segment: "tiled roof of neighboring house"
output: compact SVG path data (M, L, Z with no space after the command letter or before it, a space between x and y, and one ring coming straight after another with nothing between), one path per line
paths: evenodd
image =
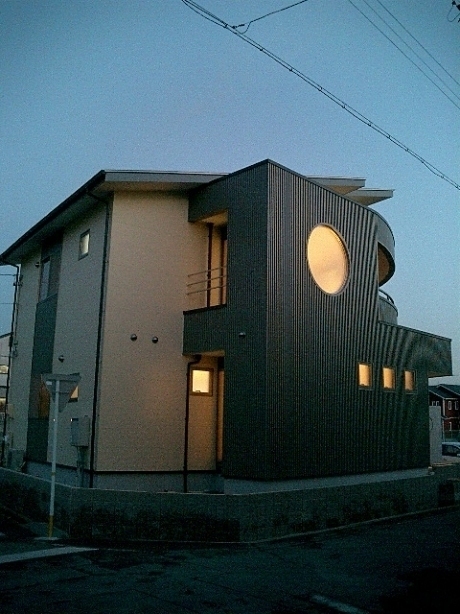
M439 386L428 386L429 390L430 394L431 394L442 399L456 399L460 394L456 394L444 389Z
M440 384L440 387L444 390L460 398L460 385Z

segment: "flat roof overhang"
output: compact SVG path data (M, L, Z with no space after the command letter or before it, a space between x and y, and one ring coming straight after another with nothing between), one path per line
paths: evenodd
M360 189L351 192L346 195L348 198L362 205L367 206L372 205L385 200L392 198L395 190L387 189L371 189L365 188L364 189Z
M195 188L219 178L225 174L208 173L148 171L131 171L101 170L69 197L33 226L0 255L0 265L17 265L30 253L40 248L44 240L62 231L77 218L85 214L94 207L100 206L101 200L108 202L115 191L139 191L187 193Z

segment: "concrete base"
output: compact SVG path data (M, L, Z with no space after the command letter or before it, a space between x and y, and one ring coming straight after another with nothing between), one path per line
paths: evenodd
M456 504L459 498L460 464L448 463L433 466L431 470L417 470L413 473L399 472L311 481L302 488L281 489L281 484L273 491L224 494L168 492L151 492L79 488L56 484L54 525L72 538L218 542L240 542L272 539L382 518L429 510L445 505ZM46 522L48 514L50 486L49 481L6 469L0 469L1 506L35 521Z

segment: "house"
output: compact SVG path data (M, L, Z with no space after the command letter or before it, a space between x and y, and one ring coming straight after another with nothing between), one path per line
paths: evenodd
M7 395L9 363L10 358L10 341L11 337L10 333L0 335L0 413L4 413Z
M391 190L367 190L363 179L305 177L268 160L230 174L117 171L100 171L0 255L1 263L21 266L11 379L12 435L15 450L24 450L27 473L49 477L51 431L50 400L42 375L80 373L81 381L58 420L58 480L72 484L78 466L90 488L239 492L245 489L262 490L269 484L298 484L308 478L411 469L429 466L428 377L451 375L451 340L398 325L396 304L381 288L395 273L394 238L387 221L370 206L393 195ZM79 448L71 428L81 425Z
M458 440L460 436L460 385L440 384L436 386L429 386L429 392L430 406L435 406L440 407L443 427L443 434L445 439L453 439Z

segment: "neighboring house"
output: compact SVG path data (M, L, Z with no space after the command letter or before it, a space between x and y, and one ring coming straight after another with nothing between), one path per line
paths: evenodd
M460 385L440 384L436 386L429 386L429 397L431 406L439 406L441 409L444 439L460 439Z
M42 380L42 373L79 373L82 378L72 401L59 416L58 459L60 481L73 480L78 459L91 487L166 490L215 490L229 492L264 489L267 482L425 467L429 465L428 377L451 375L451 355L449 339L398 326L396 305L380 288L394 274L394 237L386 220L368 206L393 195L391 191L365 189L363 179L307 178L268 160L228 175L192 173L101 171L0 255L1 263L21 265L11 389L15 447L25 450L26 472L49 476L51 429L49 396ZM89 428L82 457L70 441L76 417Z
M4 414L7 394L9 362L10 348L10 341L11 337L10 333L0 335L0 413Z

